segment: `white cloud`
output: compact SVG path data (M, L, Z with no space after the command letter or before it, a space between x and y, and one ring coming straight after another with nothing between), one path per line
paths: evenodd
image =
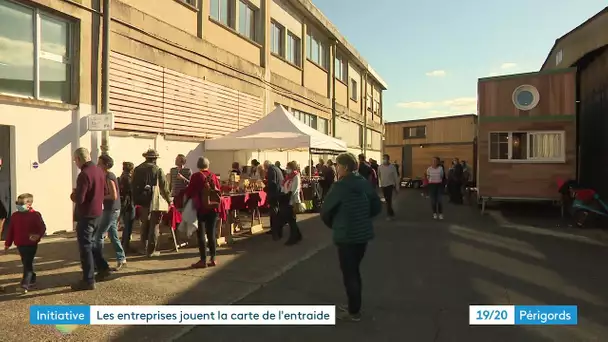
M434 70L429 72L428 73L427 71L426 76L433 77L443 77L447 74L445 70Z
M501 64L500 69L504 69L503 70L516 68L518 65L516 63L509 62Z
M439 116L455 114L477 113L477 97L460 97L462 98L457 98L434 102L426 102L418 101L397 103L397 106L401 108L418 110L425 109L429 109L428 114Z

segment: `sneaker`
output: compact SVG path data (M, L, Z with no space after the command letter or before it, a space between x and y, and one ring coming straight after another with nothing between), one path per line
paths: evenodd
M394 219L392 217L388 217L387 216L386 221L391 221Z
M216 266L216 262L213 260L211 260L208 264L207 262L207 266L211 267L215 267Z
M81 281L78 282L71 285L71 289L74 291L88 291L93 290L95 289L95 285L93 282L92 284L81 280Z
M117 262L117 266L115 267L114 271L119 271L123 268L126 267L127 263L127 261L126 260L122 260Z
M21 284L18 289L21 292L25 294L27 294L29 289L29 286L24 284Z
M108 269L101 271L98 272L95 276L95 281L98 282L102 282L106 280L112 274L110 269L108 267Z
M443 214L439 214L438 217L439 220L443 220L444 218Z
M191 268L198 269L208 268L207 267L207 263L204 261L203 260L199 260L199 261L191 265Z
M438 215L437 214L433 214L433 219L438 219Z
M147 257L149 258L158 257L162 254L160 252L156 251L153 252L148 254Z
M361 319L361 315L360 313L356 314L351 314L347 311L339 311L338 313L337 311L336 317L337 319L342 321L359 322Z

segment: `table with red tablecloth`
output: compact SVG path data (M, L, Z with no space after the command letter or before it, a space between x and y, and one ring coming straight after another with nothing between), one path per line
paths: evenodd
M267 195L263 190L258 192L238 193L222 196L218 215L220 220L217 229L218 233L217 238L229 242L235 225L241 226L238 217L238 212L244 210L252 211L252 228L257 215L258 225L261 225L261 219L259 209L267 206ZM181 213L175 205L171 205L168 212L163 213L161 220L161 224L170 228L175 232L182 220ZM139 219L140 206L136 206L136 215Z
M231 237L233 232L242 229L242 225L238 215L238 211L247 210L251 212L251 233L259 232L262 228L261 215L259 209L267 206L267 194L263 191L254 191L256 192L238 193L222 196L222 204L226 210L227 216L226 221L230 222L225 227L225 232L221 233ZM257 216L257 224L255 224L256 220Z

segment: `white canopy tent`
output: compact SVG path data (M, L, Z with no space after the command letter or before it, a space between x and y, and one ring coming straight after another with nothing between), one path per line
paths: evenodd
M344 141L326 135L298 120L283 107L279 105L269 114L247 127L222 137L205 141L205 150L213 151L264 150L275 150L286 151L293 150L308 151L312 154L334 154L348 151Z

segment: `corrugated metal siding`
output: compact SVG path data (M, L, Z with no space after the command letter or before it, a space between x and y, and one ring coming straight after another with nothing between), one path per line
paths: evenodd
M263 112L263 103L262 99L207 81L113 52L111 56L110 79L110 109L115 115L116 129L140 132L147 132L203 138L215 138L246 127L259 119Z

